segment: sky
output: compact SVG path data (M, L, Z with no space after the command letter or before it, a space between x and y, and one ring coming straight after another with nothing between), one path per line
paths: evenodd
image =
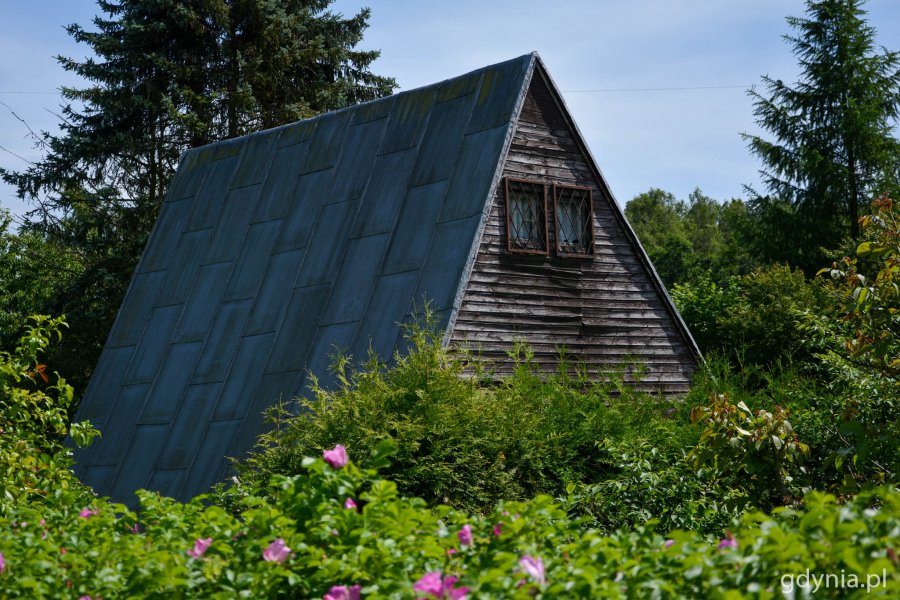
M765 75L793 83L799 70L784 35L792 33L784 17L804 15L805 1L797 0L335 0L330 10L350 16L366 5L373 11L361 48L382 51L371 70L395 78L403 90L425 85L536 50L541 56L620 205L651 188L661 188L683 199L696 188L719 200L745 196L744 185L759 187L759 161L749 153L739 133L758 133L747 91ZM60 86L78 86L80 82L56 63L57 54L83 60L88 48L75 44L63 29L69 23L87 25L99 9L92 0L0 0L0 125L0 167L22 170L41 156L29 140L20 116L34 131L56 131ZM869 23L877 29L877 44L900 51L900 0L870 0L866 5ZM20 214L26 209L9 186L0 184L0 205Z

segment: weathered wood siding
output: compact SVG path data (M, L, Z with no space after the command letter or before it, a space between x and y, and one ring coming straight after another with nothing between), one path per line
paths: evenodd
M674 395L686 391L697 362L640 256L609 206L613 201L602 182L598 181L538 69L530 86L503 171L502 176L592 187L595 232L594 255L590 258L562 258L556 256L552 190L548 194L550 257L510 254L507 250L505 203L503 185L498 186L475 263L451 335L451 343L468 345L494 364L499 375L510 371L513 365L507 354L517 340L529 344L543 370L554 370L558 367L559 347L565 347L572 361L585 363L592 372L625 369L626 379L633 382L637 371L637 388Z

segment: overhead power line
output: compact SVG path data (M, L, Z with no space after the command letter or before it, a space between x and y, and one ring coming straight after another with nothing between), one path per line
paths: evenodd
M711 86L694 86L660 87L628 88L609 88L591 89L563 90L563 93L594 93L617 92L645 92L668 91L685 91L702 90L725 89L749 89L753 85L713 85ZM59 92L27 91L0 91L0 95L5 94L34 95L59 95Z
M696 86L674 87L635 88L620 88L598 89L568 90L563 90L563 93L589 93L612 92L634 92L657 91L681 91L700 90L723 89L748 89L753 86L747 85L724 85L722 86Z

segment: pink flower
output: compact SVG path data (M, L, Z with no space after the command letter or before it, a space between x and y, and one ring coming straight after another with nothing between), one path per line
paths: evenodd
M360 600L361 594L361 585L354 585L352 586L333 586L328 593L323 596L323 600Z
M355 510L357 508L357 504L356 503L353 499L348 497L345 501L343 507L348 510L353 509Z
M46 522L44 518L40 519L39 524L41 527L45 527L46 526Z
M545 568L541 559L539 558L535 558L529 555L525 555L519 560L519 564L528 576L537 583L541 585L546 584L545 575Z
M5 559L4 555L0 551L0 574L4 573L6 568Z
M276 538L263 552L263 559L267 561L282 563L291 555L291 549L287 546L282 538Z
M443 594L443 584L441 572L428 572L417 581L413 586L414 591L430 594L436 598L441 598Z
M495 537L499 538L501 536L502 532L501 527L502 529L502 521L501 523L497 523L493 528L492 532L494 536Z
M718 549L733 548L738 548L738 543L734 538L730 537L725 537L727 538L722 539L718 545Z
M339 469L345 466L348 461L348 456L344 445L338 444L331 450L323 450L323 458L332 468Z
M85 507L79 512L79 516L83 519L88 519L97 514L99 512Z
M465 524L457 534L459 541L461 546L470 546L473 542L473 538L472 529L469 524Z
M443 584L443 590L447 599L452 600L465 600L468 589L467 587L453 588L454 585L458 578L454 576L445 576Z
M464 600L468 591L466 587L455 588L454 586L457 580L456 576L450 576L442 577L441 572L428 572L413 585L414 591L421 592L432 596L437 599Z
M664 544L664 548L667 549L671 547L671 546L675 544L675 541L672 539L667 539Z
M211 545L213 541L211 537L207 537L209 538L199 539L196 540L192 549L187 550L187 554L192 557L196 559L201 557Z

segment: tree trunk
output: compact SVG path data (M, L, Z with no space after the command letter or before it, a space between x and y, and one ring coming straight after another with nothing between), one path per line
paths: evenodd
M849 204L850 232L853 240L857 240L860 234L859 219L859 181L855 156L852 147L848 147L849 194Z

